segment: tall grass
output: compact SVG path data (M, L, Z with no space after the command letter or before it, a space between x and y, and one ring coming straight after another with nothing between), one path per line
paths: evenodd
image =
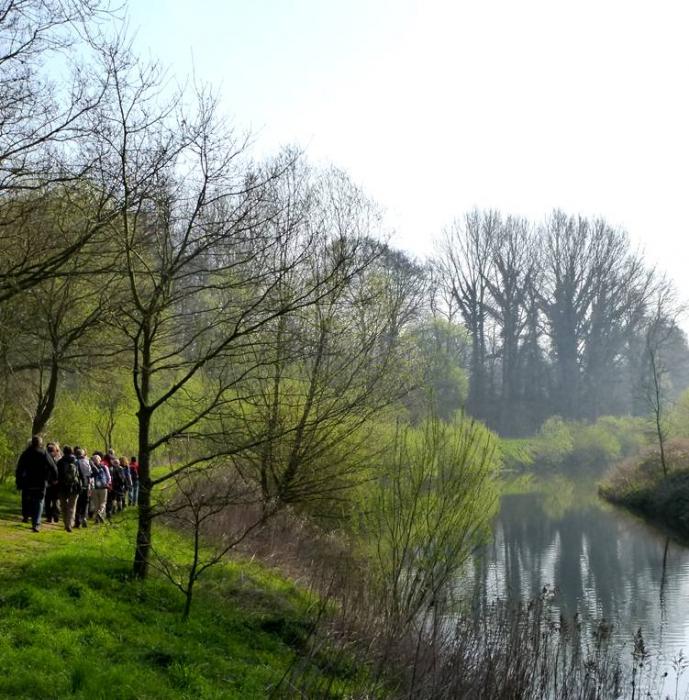
M687 698L681 657L662 666L646 647L641 630L633 639L619 633L610 621L560 616L555 592L545 589L539 599L519 604L496 600L482 607L473 606L471 591L459 584L429 605L409 624L390 630L371 571L356 543L321 530L305 519L286 512L245 546L245 551L295 575L299 572L301 585L308 585L321 602L321 611L301 651L275 689L272 697L337 698L331 683L366 668L366 679L356 697L431 700L476 699L480 700L581 699L652 698L656 700ZM314 663L328 670L320 677L313 674Z

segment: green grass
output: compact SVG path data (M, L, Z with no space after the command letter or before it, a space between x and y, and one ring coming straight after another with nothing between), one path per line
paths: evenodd
M143 583L130 578L135 513L130 509L112 524L66 533L61 526L45 524L38 535L19 521L19 496L6 486L0 486L0 668L0 698L166 699L171 698L269 698L286 671L298 660L313 684L329 688L328 697L354 696L362 672L326 648L304 663L317 602L286 579L255 563L232 561L215 568L199 586L189 622L181 621L182 595L156 574ZM168 548L166 554L184 558L190 554L184 538L157 527L155 545ZM274 697L293 697L289 690L275 692Z

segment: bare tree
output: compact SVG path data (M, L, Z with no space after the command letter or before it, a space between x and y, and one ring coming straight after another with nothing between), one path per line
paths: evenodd
M34 387L34 399L27 409L31 417L31 434L42 434L51 417L59 395L61 380L65 372L92 371L98 363L116 353L116 349L98 340L98 332L103 330L114 292L112 280L104 275L90 276L81 274L81 264L87 264L86 258L65 268L61 277L49 279L27 291L24 296L15 300L14 330L5 355L5 371L22 378Z
M639 333L656 284L655 271L647 267L641 257L631 251L626 233L612 228L602 220L595 220L593 224L595 247L592 274L593 280L590 305L580 344L580 361L582 376L582 398L587 410L587 416L594 419L607 413L620 412L624 398L621 394L621 370L630 360L625 347L628 335Z
M528 321L527 308L528 294L532 284L537 259L535 253L536 248L530 225L526 220L509 217L499 224L491 241L485 282L491 295L486 307L499 329L501 370L500 385L498 427L504 434L512 434L516 426L516 416L520 402L518 374L522 334Z
M270 340L259 347L255 363L263 367L243 405L242 422L256 446L237 457L237 465L244 478L259 482L265 503L302 504L345 499L347 490L368 477L373 451L369 448L371 420L408 392L414 382L414 374L405 362L405 342L399 337L413 315L417 288L411 281L388 284L390 273L387 247L370 240L362 247L355 264L358 269L346 283L332 288L313 304L295 314L277 319ZM338 198L351 189L351 184L337 181ZM363 202L352 214L358 219L369 209ZM323 261L313 255L312 267L323 267ZM358 226L352 220L344 229L355 230ZM282 290L288 296L295 294L292 288Z
M479 418L486 418L488 407L487 348L489 343L486 325L488 288L487 279L490 246L500 224L500 218L497 212L485 212L473 211L465 217L463 222L456 221L445 233L436 262L437 274L458 308L471 337L472 347L469 394L467 407L471 414Z
M239 480L236 474L220 462L178 472L168 484L168 494L163 494L157 505L157 511L167 523L183 533L191 536L192 547L190 560L183 559L179 552L152 547L151 565L165 576L184 596L183 620L187 620L190 614L196 585L205 572L220 563L229 552L235 548L253 532L262 526L273 513L264 508L260 494L255 485ZM229 525L227 513L235 508L242 515Z
M0 3L0 195L0 247L3 251L0 261L0 303L52 276L58 275L63 265L101 229L99 215L105 215L105 209L90 207L89 225L73 227L71 236L61 241L55 238L47 242L34 222L37 217L45 221L46 213L59 218L59 202L84 197L83 181L90 174L93 163L77 143L87 138L87 118L101 102L109 86L108 76L94 77L90 60L92 56L90 35L97 35L100 22L113 19L107 0L6 0Z
M548 331L556 366L557 386L556 411L567 418L577 417L581 398L580 375L580 349L592 296L594 283L594 262L596 254L595 237L588 221L581 217L567 217L562 211L555 211L546 223L542 236L544 252L543 262L544 266L543 286L540 293L540 304L547 319Z
M468 410L505 433L518 434L535 429L547 415L559 414L567 418L596 418L605 413L622 413L632 410L630 393L625 387L631 384L638 353L637 349L656 275L631 248L625 231L611 227L605 220L570 216L556 210L541 227L532 227L527 221L490 212L468 214L464 225L454 225L443 241L433 274L438 287L431 305L451 317L459 311L472 341Z
M334 224L304 217L305 200L311 195L304 174L295 165L296 155L289 152L262 166L251 165L246 155L246 139L237 136L217 118L215 98L200 88L194 93L195 113L187 107L187 96L175 94L162 106L159 101L160 71L155 67L140 67L128 51L117 46L103 55L115 89L98 118L103 125L99 159L104 184L109 182L117 198L117 215L111 230L119 245L128 296L118 318L131 364L137 405L140 482L139 519L134 566L135 575L145 576L148 569L154 511L152 497L153 489L198 464L243 453L253 442L231 418L232 407L242 400L243 388L261 367L257 347L272 340L271 330L277 320L315 305L356 275L362 260L359 252L364 244L360 230L348 228L347 207L357 207L357 198L338 200ZM189 445L188 458L160 477L151 477L151 457L158 451L182 439ZM298 280L285 295L285 280Z
M669 280L665 279L656 287L653 312L648 320L645 335L645 348L648 365L648 375L645 388L645 398L651 413L653 427L658 446L661 465L664 477L668 476L668 466L666 453L667 431L665 421L665 413L667 408L668 376L668 367L665 360L664 353L675 329L677 316L681 313L681 309L677 303L675 290Z

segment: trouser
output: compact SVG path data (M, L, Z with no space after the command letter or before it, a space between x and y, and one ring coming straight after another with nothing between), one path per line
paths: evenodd
M50 485L45 492L45 516L47 521L50 522L53 520L58 523L60 517L59 494L59 489L58 485Z
M33 528L38 528L41 523L41 517L43 509L45 493L44 489L24 489L27 493L28 504Z
M138 481L133 483L129 490L129 505L137 505L138 499L139 489L139 485Z
M75 523L77 527L86 526L89 506L89 493L88 489L82 489L78 496L76 508Z
M94 513L94 520L98 522L104 522L106 515L106 507L108 490L104 487L99 489L94 489L91 495L91 507Z
M106 513L108 518L110 518L115 509L116 503L116 493L112 490L107 491L107 496Z
M66 530L70 530L74 525L78 496L78 494L60 494L60 501L64 525Z

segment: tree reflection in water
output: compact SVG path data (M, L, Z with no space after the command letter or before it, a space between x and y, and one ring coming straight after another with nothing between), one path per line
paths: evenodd
M689 650L689 607L686 602L689 591L689 549L635 517L598 499L592 486L585 487L562 477L555 477L541 483L536 482L524 493L507 493L503 496L493 542L476 555L469 573L476 603L483 608L498 597L504 600L529 600L537 597L546 585L556 589L555 610L568 618L578 612L584 621L611 620L620 638L631 641L636 631L642 628L647 649L659 660L667 665L682 649Z

